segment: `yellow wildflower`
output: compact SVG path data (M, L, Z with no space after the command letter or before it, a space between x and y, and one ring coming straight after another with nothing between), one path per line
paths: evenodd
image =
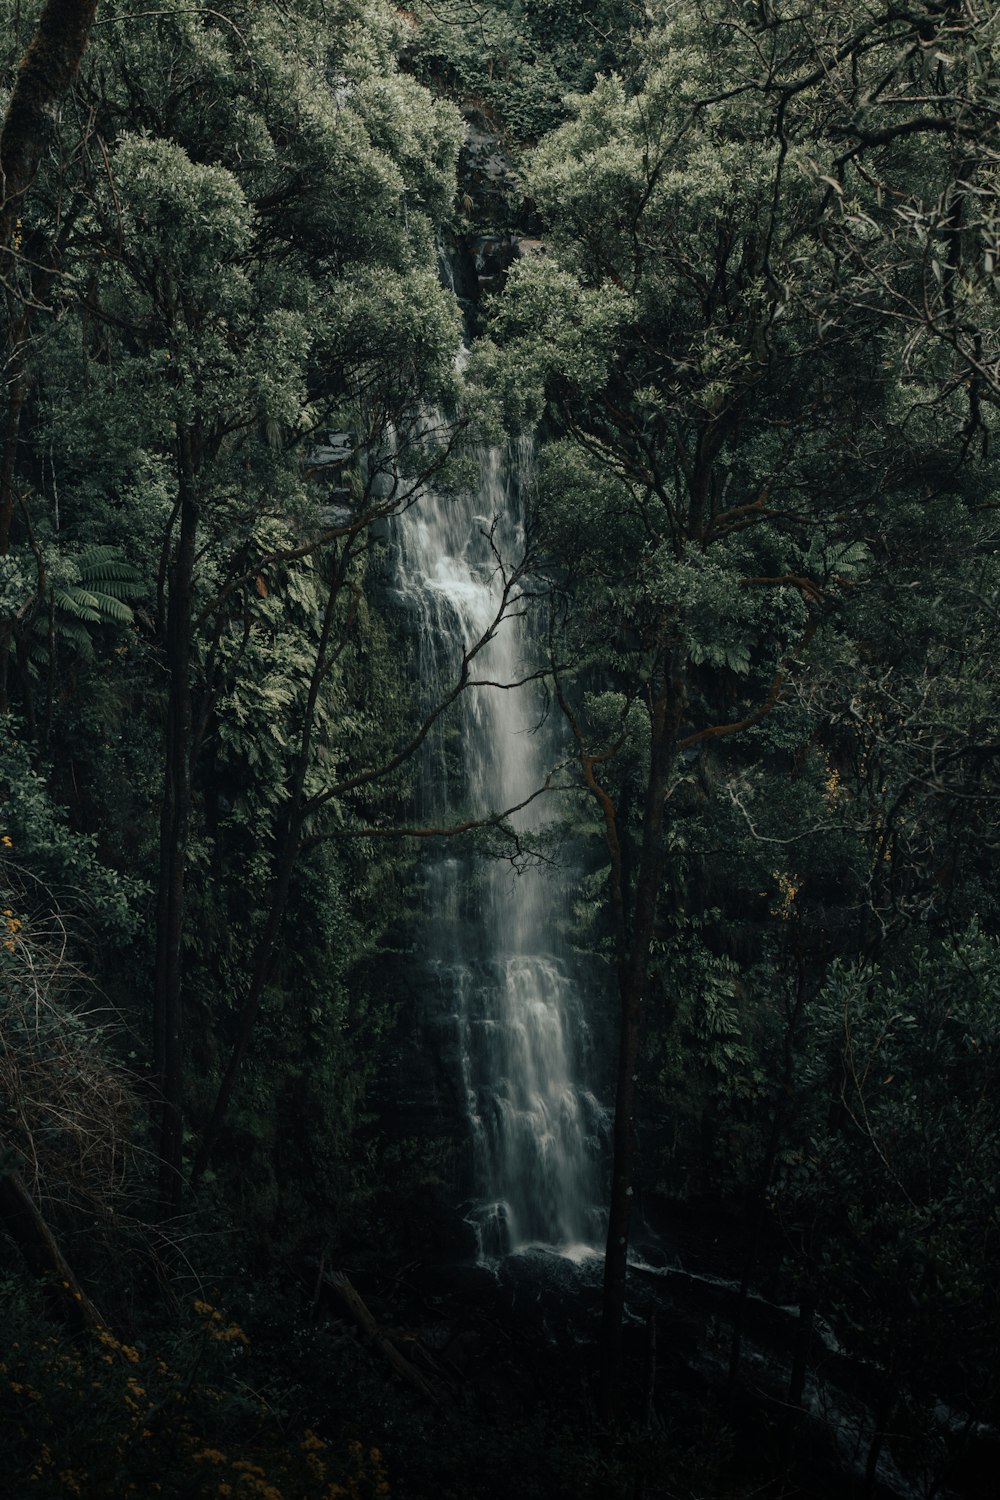
M239 1325L233 1323L224 1328L209 1328L212 1339L219 1342L229 1342L238 1341L246 1345L250 1344L248 1337Z
M773 871L772 874L778 886L778 896L777 903L771 907L771 914L786 920L791 917L796 897L802 886L801 878L796 874L783 871Z

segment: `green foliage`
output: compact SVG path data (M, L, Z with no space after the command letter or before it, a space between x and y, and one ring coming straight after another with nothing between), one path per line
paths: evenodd
M688 920L672 939L657 943L651 966L652 991L658 1002L652 1021L646 1068L652 1108L666 1117L670 1144L659 1159L660 1190L677 1197L710 1185L725 1192L738 1188L750 1166L762 1111L767 1108L769 1088L767 1033L769 1019L756 986L773 981L773 975L756 975L727 955L713 952L706 942L721 913L708 911L702 919ZM715 1160L704 1159L706 1125L715 1120L712 1142L718 1153Z
M61 559L62 569L53 576L48 590L54 630L61 639L70 644L86 659L93 656L92 638L85 626L104 624L126 626L133 625L134 615L129 601L141 597L142 587L139 573L122 557L118 548L106 545L85 547L74 560ZM48 624L41 615L35 618L36 635L48 635Z
M367 1097L393 1018L392 998L382 974L386 926L404 905L405 865L389 851L354 852L322 845L301 861L291 901L292 931L309 939L287 943L278 958L227 1131L230 1149L220 1151L204 1195L206 1208L239 1200L243 1228L274 1254L299 1254L307 1247L339 1245L364 1238L371 1194L379 1190ZM197 1125L210 1111L218 1078L226 1062L235 1019L232 1010L245 982L245 945L254 891L241 886L207 893L194 906L198 938L192 946L189 984L191 1013L198 1021L192 1048L191 1118Z
M22 708L26 738L46 753L83 834L26 833L32 790L45 788L26 751L8 779L20 775L17 848L60 872L59 889L77 874L76 846L102 852L93 886L100 892L109 849L135 882L156 883L156 807L172 788L166 713L176 686L178 645L171 637L180 508L197 510L187 688L193 699L187 877L198 884L188 936L188 1009L208 1011L192 1094L202 1108L231 1040L291 816L316 837L374 809L377 796L340 805L325 795L338 778L376 763L398 744L405 695L392 691L384 638L366 598L370 519L382 519L409 497L386 477L437 462L420 422L419 402L453 394L458 312L434 276L433 228L450 205L460 133L457 113L397 69L399 23L390 6L348 3L241 14L168 9L139 17L117 6L103 9L75 89L102 143L96 157L79 148L77 116L61 116L30 200L31 230L61 263L52 303L34 317L26 350L33 402L20 456L25 500L14 547L2 564L5 631L13 659L6 695ZM366 952L367 913L344 911L342 865L331 859L315 891L289 919L311 924L330 979L304 983L300 1010L321 1007L337 1037L348 971ZM356 1055L342 1047L343 1132L332 1155L344 1155L363 1087L345 1085ZM350 431L354 453L326 470L313 460L328 431ZM116 975L129 1014L144 1012L147 972ZM297 1071L290 1057L275 1092L288 1094ZM75 206L68 219L60 206L70 178ZM404 786L399 774L386 787L390 802Z
M31 911L70 913L80 924L80 938L91 936L120 945L135 935L138 924L138 907L144 891L144 879L131 872L123 873L100 861L94 836L73 832L65 812L53 803L44 777L33 767L28 745L16 733L16 726L8 719L0 740L0 795L2 799L4 828L2 861L5 890L16 890Z
M999 92L992 22L951 6L877 12L861 4L672 5L448 0L404 13L378 0L301 0L283 7L103 6L72 96L58 112L18 230L25 250L2 314L25 412L6 437L14 529L0 568L0 741L4 1130L43 1200L73 1231L143 1130L79 965L120 1004L145 1047L155 943L158 813L184 804L188 898L182 995L188 1163L231 1055L289 840L299 852L244 1068L196 1213L261 1259L406 1238L398 1220L444 1173L444 1157L379 1141L368 1098L398 1001L396 924L412 903L412 852L352 832L401 817L411 791L405 766L375 780L413 723L416 673L378 605L385 522L444 460L452 422L430 432L429 402L485 429L537 429L541 445L528 525L536 591L549 590L552 690L614 811L630 939L663 684L673 716L645 986L648 1178L671 1190L753 1202L790 1247L785 1276L835 1314L843 1341L889 1376L946 1382L968 1403L987 1385L998 1319L989 1261L999 1160L995 1098L997 698L995 119ZM19 1493L113 1495L159 1481L166 1493L382 1494L382 1464L250 1398L240 1330L207 1307L169 1342L60 1344L12 1292L7 1319L19 1346L0 1384ZM461 385L454 372L460 317L435 273L434 236L452 214L462 121L453 101L504 136L541 229L541 252L515 264ZM574 941L610 974L615 945L602 810L578 803L570 830L586 858ZM660 1453L575 1458L538 1424L522 1449L525 1494L570 1471L581 1494L628 1484ZM8 5L6 89L36 8ZM94 1099L115 1094L114 1130L101 1136ZM189 577L180 568L181 513L194 532ZM170 634L189 585L185 649Z
M65 646L85 661L93 660L100 633L91 627L106 626L105 639L121 640L114 628L132 626L135 618L130 602L143 596L140 573L123 557L119 547L96 543L75 551L53 547L42 561L27 548L13 550L0 561L0 586L5 611L16 620L16 628L9 632L8 650L13 654L26 645L31 672L42 672L51 664L52 653Z
M963 1401L974 1404L985 1392L998 1311L989 1243L994 1215L993 1185L1000 1162L1000 1126L996 1106L995 986L998 957L996 941L976 924L941 943L904 945L880 966L838 964L832 969L814 1005L809 1049L801 1061L803 1146L787 1155L774 1186L774 1208L788 1225L823 1222L816 1264L804 1272L817 1277L838 1314L848 1342L897 1378L904 1376L929 1378L944 1369ZM832 1085L835 1107L829 1114L818 1106Z
M981 277L989 156L965 145L963 111L997 92L992 47L971 16L942 11L915 19L853 6L749 7L711 2L664 9L623 70L569 101L567 120L542 140L527 166L526 188L541 217L543 253L517 264L491 311L490 337L471 362L513 426L535 426L542 441L532 538L556 599L551 629L553 671L593 800L577 941L593 955L648 966L640 993L647 1040L640 1107L647 1176L668 1191L751 1205L755 1220L796 1249L788 1261L804 1300L815 1294L894 1386L953 1378L969 1405L988 1383L988 1334L950 1335L954 1308L988 1307L988 1201L968 1185L994 1179L988 1064L975 1080L949 1005L966 991L949 962L992 973L996 899L990 828L996 799L996 673L989 648L998 597L990 522L997 479L979 355L995 339L994 290ZM649 840L650 796L662 798L663 834ZM658 749L669 761L663 788L653 782ZM623 914L612 917L608 895L617 880ZM640 926L655 881L656 919ZM969 1088L969 1131L955 1119Z
M597 75L626 54L631 29L648 25L648 10L629 0L586 0L576 5L564 0L487 0L483 5L466 0L447 0L431 5L418 0L406 14L410 22L409 49L417 77L495 119L515 146L533 143L565 117L565 94L589 88Z

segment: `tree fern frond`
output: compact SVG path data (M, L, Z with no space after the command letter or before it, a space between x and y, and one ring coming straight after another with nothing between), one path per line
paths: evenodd
M121 554L120 549L114 546L101 544L92 546L84 550L77 559L80 581L84 586L114 593L119 598L137 597L142 591L141 575Z
M118 546L111 544L93 544L83 549L78 556L78 565L82 575L98 572L110 565L129 566L125 561Z
M54 585L52 589L52 598L56 608L74 620L82 620L97 624L101 623L101 616L96 598L78 586L65 587Z
M61 620L59 626L59 636L61 641L75 650L86 660L91 660L94 654L93 643L90 633L79 619L70 618Z
M134 619L134 614L130 606L120 598L113 594L103 590L92 594L101 612L102 618L120 624L127 625L132 623Z
M141 597L143 590L141 585L132 579L104 577L98 580L90 580L90 586L98 585L101 593L119 600L126 601Z
M122 557L120 549L112 544L94 544L84 549L73 561L74 581L53 582L50 586L49 601L54 614L55 630L61 640L86 659L92 659L94 651L90 627L104 625L129 626L135 619L129 600L140 598L143 592L142 580L138 571ZM35 637L45 637L50 629L47 612L34 622Z

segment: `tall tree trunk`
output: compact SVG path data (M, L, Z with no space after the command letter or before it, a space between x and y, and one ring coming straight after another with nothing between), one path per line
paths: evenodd
M97 6L97 0L45 0L33 38L22 58L0 133L0 278L7 293L7 323L3 363L8 391L2 456L0 460L0 556L8 553L15 502L14 477L16 450L27 386L23 356L34 304L33 297L22 298L18 293L17 254L20 243L19 222L25 195L34 180L49 131L52 110L69 89L81 62Z
M25 194L36 173L48 133L52 108L65 94L79 69L97 7L97 0L45 0L34 36L22 58L0 135L0 250L9 251L16 237L16 227Z
M649 772L646 786L640 855L632 906L631 930L619 955L620 1029L613 1134L612 1181L603 1285L600 1402L605 1420L620 1415L627 1263L636 1152L635 1111L643 996L646 985L663 864L663 819L684 697L680 683L666 667L651 707ZM621 879L621 860L613 860L612 879ZM628 894L620 891L615 901L624 909L628 904Z
M293 814L290 827L282 839L276 872L271 885L264 929L255 951L252 974L239 1016L237 1035L193 1168L192 1181L196 1184L208 1166L226 1116L247 1052L260 1006L271 975L275 951L287 907L289 891L299 849L300 818Z
M15 294L8 293L9 308L6 359L9 380L6 420L4 428L2 454L0 458L0 556L6 556L9 552L16 499L15 480L17 453L22 413L27 392L27 381L24 370L24 348L29 320L26 313L15 319L11 306Z
M766 1217L767 1192L770 1187L780 1147L784 1138L792 1108L795 1064L795 1045L806 997L806 974L804 961L801 951L797 958L797 976L794 1005L789 1016L784 1035L782 1076L775 1095L773 1116L759 1176L753 1190L748 1212L749 1231L746 1241L744 1266L732 1332L725 1402L727 1409L734 1402L742 1355L743 1333L751 1283L756 1266Z
M16 254L20 243L19 221L25 195L37 172L48 131L52 109L69 88L79 68L97 7L97 0L45 0L33 38L22 58L0 132L0 282L5 287L6 318L0 364L5 373L7 394L0 468L0 557L9 553L16 498L14 479L21 418L28 387L23 357L37 296L20 294ZM0 714L8 711L8 670L14 623L9 619L0 623Z
M166 654L170 681L164 764L164 785L161 812L154 1007L154 1059L160 1098L159 1153L159 1198L161 1215L168 1218L179 1209L182 1186L182 983L187 850L192 806L193 698L191 679L194 569L199 521L195 484L195 453L191 433L182 430L178 436L179 532L170 573L166 626Z

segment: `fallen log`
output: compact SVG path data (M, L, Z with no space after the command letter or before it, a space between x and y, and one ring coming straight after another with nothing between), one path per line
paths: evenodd
M26 1185L17 1170L8 1168L0 1172L0 1227L16 1245L31 1272L43 1282L49 1311L76 1331L102 1327L103 1320L80 1286Z
M407 1384L435 1406L444 1409L445 1403L442 1394L399 1350L389 1337L380 1327L360 1295L344 1272L330 1272L324 1278L324 1282L337 1296L364 1337L376 1346L394 1372Z

